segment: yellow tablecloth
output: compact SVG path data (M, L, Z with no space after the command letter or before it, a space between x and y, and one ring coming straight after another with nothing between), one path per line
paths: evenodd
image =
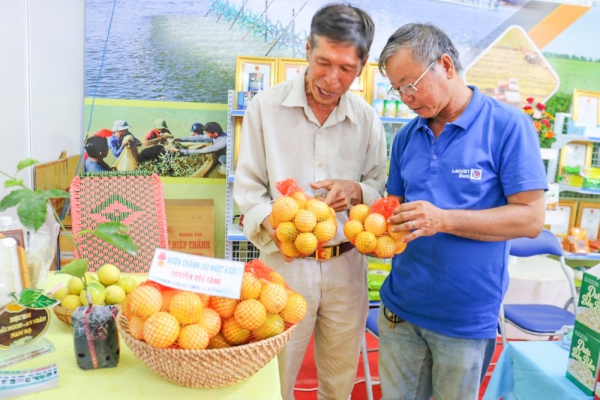
M275 358L253 376L245 381L229 387L207 390L182 387L171 383L158 376L137 358L121 339L120 359L117 367L104 369L83 371L76 364L71 327L54 317L49 333L45 337L55 345L56 351L29 361L9 366L3 370L19 370L40 367L54 363L58 365L60 387L39 392L19 398L28 399L107 399L169 399L192 398L196 400L233 399L248 400L255 399L260 400L281 399L277 358ZM51 275L43 288L48 289L60 282L66 283L70 277L66 275ZM135 276L139 280L144 277Z

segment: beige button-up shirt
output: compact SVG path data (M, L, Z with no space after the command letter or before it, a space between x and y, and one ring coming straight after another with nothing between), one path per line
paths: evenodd
M322 127L307 103L304 74L295 79L284 82L256 95L250 103L243 120L239 156L234 178L233 195L234 200L244 214L243 231L246 237L262 251L272 253L279 250L262 226L263 220L271 214L273 200L281 195L276 188L276 183L289 178L295 179L303 191L310 196L325 195L325 191L316 194L309 184L327 179L343 179L358 182L362 189L363 203L370 204L383 196L386 182L386 140L383 125L379 117L367 103L352 93L345 93ZM347 240L343 233L343 225L348 219L348 212L337 212L338 232L328 245L337 244Z

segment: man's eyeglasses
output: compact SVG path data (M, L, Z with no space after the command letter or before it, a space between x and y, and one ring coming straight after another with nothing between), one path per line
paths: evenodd
M420 81L436 62L437 61L433 61L414 83L403 86L398 89L391 87L388 92L397 95L399 98L403 95L413 95L417 92L418 88L416 86L418 83Z

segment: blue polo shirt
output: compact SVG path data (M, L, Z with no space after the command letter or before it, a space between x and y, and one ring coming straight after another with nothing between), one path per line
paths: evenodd
M442 209L482 210L507 205L507 196L524 191L547 189L547 179L540 153L538 139L530 118L520 110L505 105L483 94L475 87L470 87L474 94L468 106L455 122L446 124L444 131L437 139L427 125L427 119L417 118L406 125L395 137L390 158L390 171L387 187L388 194L404 197L406 202L425 200ZM381 298L386 307L397 315L418 326L447 335L466 338L495 338L499 308L509 280L507 270L508 242L483 242L442 233L428 237L421 237L409 243L405 251L393 258L392 270L381 289Z

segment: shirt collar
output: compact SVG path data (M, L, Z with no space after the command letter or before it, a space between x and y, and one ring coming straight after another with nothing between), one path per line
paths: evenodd
M294 79L291 90L287 96L281 104L287 107L302 107L306 110L310 109L310 108L307 102L305 82L305 74L301 74L296 78ZM334 117L332 121L333 124L343 121L346 117L356 124L358 124L358 119L354 109L351 104L347 92L343 95L342 95L338 104L332 113Z
M483 104L483 96L477 87L468 85L468 86L473 92L471 99L467 107L457 119L456 121L452 122L452 124L461 128L466 131L473 122L479 113ZM428 119L419 117L417 124L417 129L421 129L423 127L428 127Z

